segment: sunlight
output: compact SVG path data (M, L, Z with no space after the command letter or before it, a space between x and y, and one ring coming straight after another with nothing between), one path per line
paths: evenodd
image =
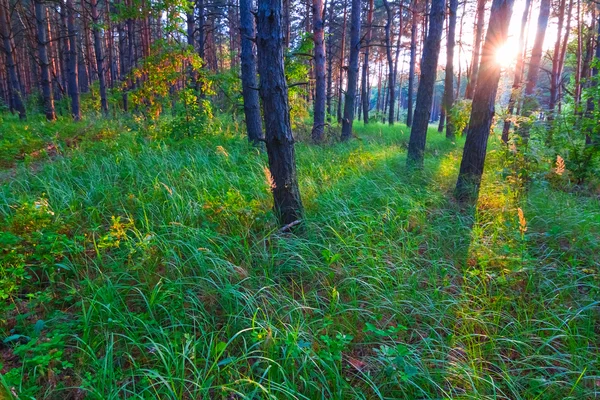
M507 42L496 50L496 61L501 67L506 68L510 66L513 62L515 60L518 46L518 44L510 40L507 41Z

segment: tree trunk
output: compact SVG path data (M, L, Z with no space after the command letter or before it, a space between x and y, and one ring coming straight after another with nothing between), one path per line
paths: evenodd
M458 4L458 0L449 0L448 36L447 39L447 56L443 100L442 116L439 121L443 121L444 116L446 119L446 138L451 140L455 138L454 124L451 117L451 111L454 101L454 59L455 37L457 14Z
M562 35L562 31L564 22L565 12L566 0L561 0L558 6L558 24L557 35L554 46L554 51L552 59L552 68L550 76L550 88L549 111L549 116L552 117L558 97L559 74L560 54Z
M477 9L475 33L470 73L465 94L465 99L472 99L474 92L478 76L481 44L483 37L486 0L478 0L477 5Z
M344 70L344 59L345 45L345 41L347 22L347 0L344 0L344 9L342 30L341 39L340 56L339 71L338 94L337 115L338 123L342 123L342 96L343 92L342 90Z
M77 48L77 32L75 22L75 13L73 0L66 0L67 23L69 50L67 56L68 86L68 90L71 101L71 113L74 120L77 121L81 118L79 93L78 70L78 64L77 57L78 53Z
M344 111L344 115L342 123L342 132L341 136L342 140L347 140L351 137L352 131L352 127L354 116L354 105L356 93L358 70L358 59L360 48L360 43L361 7L360 0L352 0L351 15L350 51L347 82L347 89L345 97Z
M101 38L99 27L99 15L97 5L99 0L91 0L90 5L93 24L92 30L94 41L94 49L96 57L97 74L99 81L99 87L101 102L101 109L104 115L108 115L108 106L106 94L106 85L104 71L104 58L102 49Z
M364 59L362 69L361 83L362 89L362 103L364 124L368 124L369 120L370 96L368 89L368 77L369 63L370 45L372 37L372 27L374 4L374 0L369 0L369 7L367 15L367 31L365 37L365 46Z
M467 136L456 187L455 196L460 200L472 200L477 198L483 172L489 135L494 114L494 108L499 80L501 71L500 66L496 61L496 50L505 43L510 22L514 0L493 0L489 24L483 49L479 75L476 84L469 124L469 132Z
M41 85L44 108L44 112L48 121L52 121L56 119L51 83L50 70L50 63L48 58L47 45L47 37L46 12L44 4L39 0L35 0L35 11L37 34L38 55L41 74Z
M259 0L257 17L258 31L257 37L258 59L258 66L260 77L260 95L263 104L266 135L265 139L270 172L270 184L274 199L274 210L281 225L285 226L300 220L302 216L302 204L297 180L294 145L294 140L291 129L288 100L288 88L284 72L283 53L282 10L282 0Z
M17 70L17 66L15 62L14 45L12 38L10 15L9 11L8 2L0 0L0 32L3 40L3 44L6 60L6 65L9 87L9 91L13 106L19 114L19 118L22 120L26 119L26 112L20 83Z
M327 39L327 50L326 54L327 60L327 106L328 121L331 121L332 109L333 85L333 56L332 45L333 31L332 33L333 16L335 1L332 0L329 7L329 14L328 23L329 25Z
M315 88L314 107L314 121L312 131L312 138L314 142L320 142L323 138L325 122L326 89L325 72L325 52L324 35L323 12L323 0L313 0L312 4L313 22L314 58Z
M543 45L550 12L550 0L541 0L540 7L540 12L538 20L537 31L533 47L531 53L531 57L527 77L527 81L525 91L525 96L531 96L536 86L539 73L541 60L543 53Z
M391 127L394 123L395 88L395 81L394 66L392 54L391 31L391 27L393 20L393 15L392 10L387 0L383 0L383 3L386 10L387 18L385 28L385 37L386 53L388 65L388 95L387 106L389 106L388 123Z
M412 127L413 117L413 107L414 85L415 68L416 58L416 51L417 31L418 27L417 22L417 0L413 0L411 4L412 12L411 34L410 53L409 70L407 102L408 102L407 109L407 116L406 123L407 127Z
M434 87L436 76L441 39L443 28L445 0L432 0L429 21L429 30L424 48L421 69L420 80L418 88L414 120L409 141L407 160L408 165L412 165L418 167L422 167L429 119L430 118Z
M525 7L521 21L521 28L517 53L517 60L515 68L515 73L511 93L509 100L507 111L508 117L504 120L502 136L502 142L507 143L509 139L509 134L511 122L510 118L513 112L521 86L521 79L524 62L523 52L525 39L526 27L529 14L529 9L531 6L531 0L526 0Z
M259 95L257 90L256 67L256 62L254 54L254 41L255 35L254 17L251 12L252 0L240 0L240 21L241 43L241 73L244 109L248 139L252 144L257 145L263 137L259 99Z

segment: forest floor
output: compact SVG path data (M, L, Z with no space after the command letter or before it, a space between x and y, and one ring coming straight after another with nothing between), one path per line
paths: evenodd
M357 139L320 146L297 143L299 182L305 209L304 230L295 235L279 232L273 213L265 153L248 145L237 122L220 122L209 135L180 140L165 140L136 129L132 122L118 120L71 123L19 122L7 116L0 148L0 307L0 389L0 398L133 398L192 399L206 398L393 399L407 398L516 399L591 399L600 397L600 203L598 195L565 189L550 174L537 174L524 184L516 157L492 137L480 199L475 206L460 205L452 199L464 138L451 143L433 129L429 134L424 171L408 171L405 166L409 130L404 126L355 123Z

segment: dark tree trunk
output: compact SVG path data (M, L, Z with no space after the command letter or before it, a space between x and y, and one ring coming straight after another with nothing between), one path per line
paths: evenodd
M412 127L413 119L413 108L414 86L415 67L416 59L416 53L417 31L418 27L417 22L417 0L413 0L411 4L412 12L411 32L410 53L409 69L407 103L407 115L406 124L408 127Z
M403 30L403 3L401 0L399 7L399 22L397 40L396 45L396 49L394 61L394 69L393 73L394 81L394 86L398 78L398 66L400 50ZM398 99L398 103L400 103L401 97L401 81L398 87L398 93L397 97ZM394 117L394 107L390 107L390 115L393 121Z
M391 25L392 27L393 15L392 10L387 0L383 0L383 3L386 10L387 18L385 28L385 37L386 53L388 65L388 84L387 82L388 90L387 105L389 108L388 122L391 127L394 123L395 85L395 79L394 66L392 52Z
M527 81L525 91L525 95L530 96L532 95L537 84L541 60L543 53L543 45L550 12L550 0L541 0L540 7L540 12L538 22L536 35L533 47L531 53L531 57L529 65L529 69L527 75Z
M507 143L509 139L509 134L511 122L510 117L514 111L515 104L521 87L521 82L522 72L524 65L524 60L523 53L525 38L526 26L531 5L531 0L526 0L525 7L521 21L521 29L519 38L519 42L517 54L517 60L515 68L515 73L510 97L507 110L508 117L504 121L502 135L502 142Z
M445 75L445 79L443 99L442 116L440 119L442 126L444 117L446 118L446 138L450 139L454 139L455 133L454 128L454 124L451 117L451 112L454 101L454 59L455 37L457 14L458 4L458 0L449 0L449 9L447 47L447 58Z
M271 179L271 187L274 198L274 209L280 224L285 226L302 219L302 204L297 180L294 145L290 122L288 99L288 88L284 72L283 53L282 6L282 0L259 0L257 17L258 31L257 37L258 59L258 66L260 78L260 95L263 104L266 134L265 138Z
M5 54L10 96L13 106L19 114L19 118L22 120L26 119L26 112L15 60L14 47L11 34L10 13L9 14L8 2L0 1L0 31L3 41L3 46Z
M494 108L501 69L495 58L496 50L505 43L512 13L513 0L493 0L488 29L482 51L480 70L476 84L469 124L470 128L466 140L455 193L458 200L471 200L477 198L483 172L489 135L495 110Z
M41 85L44 108L44 112L47 120L52 121L56 119L52 89L51 85L50 68L50 63L48 58L47 43L47 35L46 12L44 4L40 0L36 0L35 5L36 26L37 32L38 55L41 74Z
M372 35L372 27L374 4L374 0L369 0L369 8L367 16L367 31L365 37L365 46L364 59L362 69L361 83L362 89L362 103L364 124L368 124L369 120L370 96L368 88L368 80L369 60L370 46Z
M198 54L203 61L205 61L205 34L204 27L205 19L204 0L197 0L198 16Z
M423 156L425 148L428 125L431 111L434 87L436 76L443 27L445 0L432 0L429 22L429 30L423 52L420 78L417 95L414 119L410 135L407 159L407 164L421 167L423 163Z
M104 70L104 58L102 48L101 37L99 27L99 15L97 5L99 0L91 0L90 4L91 8L91 15L93 23L92 29L94 41L94 48L96 59L97 73L99 81L99 87L102 111L106 116L108 113L108 105L106 93L106 86Z
M360 47L361 3L360 0L352 0L351 17L350 50L347 84L347 89L345 97L344 114L342 124L342 132L341 136L342 140L348 140L352 134L352 127L354 116L354 104L356 95L356 91L358 71L358 62Z
M339 70L338 95L337 112L337 117L338 123L342 123L342 96L343 92L342 90L344 71L344 63L345 41L347 22L347 0L344 0L344 9L342 30L341 39L340 55Z
M69 48L67 56L68 88L69 95L71 99L71 113L74 120L77 121L81 118L79 93L78 70L77 32L75 22L75 13L73 0L66 0L67 24L68 38Z
M314 59L315 86L314 109L314 121L312 131L312 138L314 142L320 142L323 138L325 122L326 89L325 72L325 52L324 35L323 12L323 0L313 0L312 4L313 20Z
M570 31L571 13L573 5L573 0L570 0L568 8L568 12L564 39L562 36L562 30L564 22L564 15L566 3L566 0L562 0L560 5L558 27L558 31L553 54L551 80L550 96L549 109L550 110L549 117L553 117L555 107L559 100L560 85L566 48ZM563 43L561 48L561 39Z
M248 139L252 144L257 145L263 137L259 99L259 95L256 89L257 85L256 72L256 62L254 52L254 41L255 35L254 17L251 11L252 0L240 0L240 21L241 43L241 71L244 108Z
M327 54L326 52L327 62L327 107L328 121L331 121L332 109L333 87L333 61L332 40L333 36L332 32L333 16L335 1L332 0L329 7L329 15L328 22L329 26L327 38Z
M472 99L475 90L475 86L477 81L479 68L479 63L481 44L483 38L484 22L486 0L478 0L477 5L476 27L475 32L475 38L473 48L471 65L469 77L465 94L465 99Z

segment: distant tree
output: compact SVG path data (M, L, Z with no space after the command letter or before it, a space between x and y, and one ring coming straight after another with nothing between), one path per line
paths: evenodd
M98 0L90 0L91 15L93 24L92 29L94 41L94 48L96 59L96 66L98 78L101 103L101 109L104 114L108 114L108 106L106 89L106 85L104 63L104 57L102 45L102 39L100 29L100 18L98 8Z
M477 6L475 26L474 41L472 53L472 57L469 77L465 93L465 98L472 100L478 76L480 57L481 43L483 38L485 11L485 7L487 0L477 0Z
M338 94L337 113L337 117L338 123L342 123L342 97L343 93L342 89L344 73L345 56L344 58L346 36L347 20L347 1L349 0L344 0L343 11L343 22L341 36L340 55L339 59Z
M40 63L42 96L46 118L49 122L56 119L51 83L50 72L50 62L48 57L47 44L47 35L46 33L48 25L46 18L46 8L42 0L35 0L35 13L37 36L39 65Z
M453 139L455 135L454 128L454 124L450 115L451 110L453 106L454 100L454 60L455 38L456 22L457 18L458 0L449 0L449 6L448 11L449 15L448 20L448 28L447 45L445 78L443 100L443 110L447 120L446 129L446 138ZM440 120L443 124L443 119L441 116Z
M8 90L10 99L14 107L19 114L19 118L22 120L26 119L26 111L23 97L21 84L19 81L15 56L13 49L15 48L12 35L11 28L10 12L9 5L7 0L0 0L0 32L3 42L3 48L6 60L6 67L8 75Z
M413 119L414 78L415 76L416 51L418 24L417 0L412 0L411 5L411 12L412 16L411 23L411 32L410 51L409 70L407 102L408 102L406 124L408 127L412 127Z
M369 6L367 14L367 20L366 27L367 31L365 35L365 48L362 68L361 85L361 90L362 92L361 96L363 112L363 119L365 124L368 124L369 120L370 98L370 93L368 85L368 75L369 65L370 47L372 36L373 13L374 9L374 0L369 0Z
M325 122L326 90L326 78L324 30L323 0L312 0L313 26L314 56L315 89L314 106L313 114L314 118L312 133L312 138L314 142L320 142L323 138Z
M68 42L67 63L68 85L68 90L71 101L71 113L74 120L78 121L81 117L79 92L78 71L78 62L77 58L78 53L77 48L77 29L75 23L75 13L73 0L66 0L67 26ZM122 59L120 63L124 63Z
M434 86L436 77L441 40L443 28L445 0L432 0L429 21L429 30L423 51L420 79L418 89L415 109L414 120L412 124L408 150L407 161L408 165L421 167L423 163L423 157L425 148L428 125L430 117L433 97Z
M241 59L241 70L242 88L245 118L248 140L253 144L258 144L263 137L259 99L259 95L257 91L256 62L254 53L255 29L254 17L252 13L252 0L239 0L240 9Z
M274 198L274 209L281 225L288 225L302 219L302 204L297 180L294 143L291 129L288 99L288 88L284 72L283 53L282 0L258 0L257 31L258 69L260 77L260 95L263 104L265 125L265 139L271 179L271 188Z
M392 45L391 32L393 20L393 11L387 0L383 0L383 2L386 12L387 17L385 27L385 44L388 67L388 98L389 112L388 121L389 125L393 125L394 121L395 90L395 79L394 64L392 54Z
M494 115L496 95L501 72L500 66L496 60L497 49L503 46L506 40L508 29L510 22L514 0L493 0L488 28L482 51L482 57L475 89L469 123L469 132L467 136L455 192L457 200L471 200L477 198L484 168L488 139Z
M543 45L549 18L551 0L541 0L540 5L540 11L538 19L536 37L531 51L531 55L527 77L525 91L525 96L532 96L537 83L543 51Z
M344 105L344 112L342 124L342 132L341 136L342 140L347 140L351 137L354 114L358 69L358 58L360 49L361 5L361 0L352 0L351 15L350 51L347 81L347 87Z

